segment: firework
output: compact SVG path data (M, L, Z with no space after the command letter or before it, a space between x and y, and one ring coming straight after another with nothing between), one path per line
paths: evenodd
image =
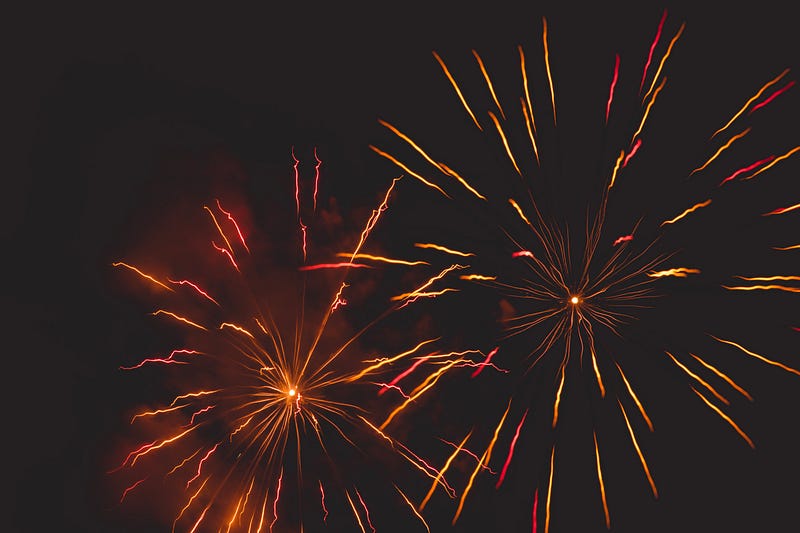
M605 527L612 527L607 479L615 473L604 458L621 447L630 452L653 499L660 494L646 451L655 425L648 408L646 384L637 379L644 356L687 380L697 404L747 446L754 449L756 441L732 414L742 402L754 399L737 378L718 362L722 357L748 359L775 370L800 375L783 354L763 355L756 326L753 305L783 303L788 300L731 302L735 293L761 293L780 298L800 290L787 256L798 246L787 229L743 243L737 255L714 243L718 226L739 219L738 229L751 229L768 218L790 217L800 205L795 198L768 199L769 206L733 204L733 189L775 172L800 152L800 147L788 145L766 148L759 144L746 145L759 129L757 116L771 112L795 85L787 68L762 81L723 122L707 133L708 151L700 163L669 182L681 195L649 193L658 205L642 207L643 179L659 172L647 166L653 120L655 111L668 92L666 70L685 30L685 23L674 24L664 11L645 59L640 62L616 55L609 63L608 87L591 123L602 122L609 151L603 153L597 182L589 188L589 209L581 215L579 231L569 226L576 209L562 205L553 193L564 179L557 132L563 127L557 78L547 20L542 18L541 37L542 64L536 70L522 46L517 47L516 98L502 99L497 95L514 93L494 83L489 63L472 50L474 85L461 82L467 75L453 70L438 52L433 54L469 125L488 138L492 159L473 174L489 174L482 179L439 159L395 122L379 121L403 147L393 150L372 146L374 152L419 182L431 195L468 205L473 216L486 224L471 242L418 242L416 246L460 258L460 280L486 287L502 298L504 313L500 338L484 361L518 359L510 401L502 403L502 413L465 480L451 523L457 523L477 477L491 468L505 430L503 458L496 459L494 487L501 488L526 430L538 432L547 445L531 491L533 531L551 529L553 501L559 498L558 471L565 399L579 395L593 413L587 446ZM675 317L660 321L647 318L674 294L694 290L701 296L682 312L694 319ZM714 305L744 306L743 323L718 323L711 314ZM465 448L469 434L444 461L443 473ZM763 272L758 259L765 257L787 270ZM623 433L608 434L597 420L611 420ZM723 273L713 260L715 254L725 254ZM477 104L467 95L482 92L485 98ZM568 189L574 203L580 205L580 193ZM501 232L493 236L484 228L500 226ZM633 196L620 192L633 181ZM533 419L543 425L530 430ZM419 506L426 507L430 493Z
M321 528L373 531L385 524L423 531L429 527L397 481L398 471L429 477L434 485L452 491L442 473L393 436L386 426L399 414L425 394L451 369L479 366L486 355L476 349L458 354L434 350L437 339L419 340L391 355L365 356L358 343L381 320L427 293L437 277L392 299L387 309L366 322L348 321L344 314L366 298L359 282L370 284L360 273L380 265L419 266L426 262L397 259L364 251L366 242L385 210L399 178L393 180L361 231L352 249L314 262L313 233L312 221L334 218L318 206L321 161L315 150L313 180L302 179L299 158L293 157L295 253L272 262L263 256L278 253L278 247L268 249L254 237L255 229L239 222L244 208L217 199L196 209L202 217L189 224L202 239L206 256L171 266L160 265L148 256L113 262L120 275L150 289L162 305L151 312L153 319L179 331L182 344L121 366L122 372L158 372L170 394L131 415L132 432L141 439L111 472L125 483L117 501L126 506L147 497L171 503L172 531L298 531ZM389 515L379 515L391 503L400 506ZM408 516L408 523L396 514L399 508Z

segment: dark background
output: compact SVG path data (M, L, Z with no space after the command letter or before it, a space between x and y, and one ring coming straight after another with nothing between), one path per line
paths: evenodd
M371 206L398 171L367 148L372 143L390 151L402 144L376 122L382 117L441 151L459 169L459 153L471 158L472 127L430 53L434 49L466 70L472 47L480 51L491 72L518 69L516 44L525 44L529 65L541 65L541 15L549 19L551 63L555 71L564 148L566 179L588 184L593 175L582 173L580 143L591 143L598 121L583 129L584 112L604 105L615 52L631 62L642 61L664 8L670 12L662 43L686 20L687 27L670 61L663 113L649 119L657 151L650 155L650 175L667 176L693 168L709 151L705 140L763 84L787 67L797 69L796 23L791 11L776 4L705 7L671 6L482 5L476 6L370 4L358 9L329 4L245 8L52 3L8 14L5 124L8 131L3 232L6 271L6 329L12 341L7 350L6 442L11 531L130 531L107 502L101 479L123 408L141 394L117 375L121 349L130 355L156 340L130 337L143 332L141 308L122 296L108 267L143 230L137 224L168 209L171 201L208 197L208 192L238 187L262 197L266 211L280 194L291 194L291 146L308 159L317 146L343 209ZM657 431L646 443L661 499L654 502L631 452L610 455L606 477L620 476L609 493L613 531L796 531L800 378L762 364L742 363L741 354L725 351L756 402L737 411L738 419L757 443L754 452L695 398L676 369L659 360L640 374ZM797 158L768 173L772 182L727 197L738 224L711 221L702 230L682 235L715 273L740 260L745 274L797 274L797 259L770 255L777 265L753 264L735 246L772 235L763 246L797 244L797 214L784 215L779 224L752 215L797 201ZM675 322L668 340L692 343L677 330L700 319L795 367L800 323L795 298L745 299L739 307L715 306L715 295L683 317L692 291L676 284L677 296L658 318ZM455 531L528 531L534 486L542 485L540 447L532 433L518 443L521 465L499 493L488 483L477 487ZM552 531L604 530L591 457L584 463L566 463L558 470ZM760 126L766 153L782 153L797 144L797 87L775 100L772 121ZM397 220L438 207L429 190L406 178ZM650 195L656 213L677 213L703 194L682 184L673 197ZM425 510L434 531L446 531L455 506L441 498ZM414 218L406 233L395 227L394 242L413 240L436 224ZM485 412L472 413L480 423L493 424L504 396ZM455 324L464 307L444 306L443 327ZM646 331L639 346L664 345ZM628 445L623 425L615 438Z

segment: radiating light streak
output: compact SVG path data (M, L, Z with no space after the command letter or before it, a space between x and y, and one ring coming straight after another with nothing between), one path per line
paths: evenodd
M652 81L650 87L644 97L644 100L646 100L652 91L667 59L670 56L672 49L677 41L680 37L684 29L686 24L682 23L678 31L669 44L667 50L662 58L656 71ZM651 101L651 102L655 100L655 94ZM663 86L663 80L661 85Z
M658 271L648 272L646 276L654 278L665 277L677 277L684 278L691 274L700 274L702 270L694 268L679 267Z
M370 515L367 506L362 497L358 489L354 489L363 508L364 508L366 520L373 533L375 533L376 530L371 521Z
M475 255L474 253L464 252L450 248L440 245L429 243L414 243L415 247L423 249L432 249L443 252L449 254L464 257L471 257Z
M503 482L513 456L514 450L522 428L528 413L527 408L526 410L517 426L515 433L510 444L508 454L503 466L498 480L495 486L495 489L499 489Z
M514 157L509 146L508 141L497 118L493 112L489 111L488 113L493 122L500 137L503 143L506 153L513 165L517 173L522 177L522 174Z
M708 200L698 203L682 212L682 213L672 219L667 220L661 223L661 226L674 223L700 208L706 207L712 203L712 199L708 199Z
M729 400L717 392L710 384L694 373L687 367L677 359L674 355L667 351L665 352L672 360L676 365L688 375L704 386L707 389L720 401L726 405L730 405Z
M200 415L211 410L216 406L214 405L210 405L192 413L190 420L187 424L186 424L181 427L187 427L193 425L195 420L196 416Z
M370 265L361 263L345 262L341 262L337 263L326 263L310 265L304 265L298 268L298 270L303 271L308 271L326 269L353 268L374 268Z
M621 150L616 160L611 176L608 188L610 190L615 183L617 174L622 165L625 158L625 151Z
M199 462L198 466L197 471L193 477L186 481L186 488L188 488L194 480L196 480L201 474L203 465L208 458L213 454L221 443L216 443L206 454Z
M638 397L635 393L630 383L621 368L620 365L615 362L617 368L629 394L634 401L652 433L654 431L654 427L652 422L645 410Z
M612 247L613 246L617 246L617 245L625 242L629 242L633 240L633 234L629 234L627 235L621 236L614 240Z
M714 373L719 377L725 381L749 400L754 401L753 397L744 389L734 382L731 378L721 371L712 365L708 363L702 359L698 356L690 353L690 355L696 359L699 363Z
M793 80L782 88L776 91L766 99L760 103L754 106L747 114L751 114L758 109L768 104L778 96L786 91L790 88L795 85L795 81Z
M525 94L525 100L528 106L522 108L527 111L525 112L526 122L529 126L529 132L532 125L532 132L536 134L536 129L533 108L531 102L530 93L528 83L527 73L525 65L525 59L523 49L521 45L517 46L520 58L520 64L523 81L523 85ZM531 134L531 138L538 163L538 152L536 149L535 141L533 141L533 134Z
M321 498L321 506L324 513L323 517L323 521L327 526L327 518L329 513L325 503L325 495L323 485L321 480L318 481L320 490Z
M738 117L742 115L749 105L760 97L767 88L775 84L787 74L791 70L787 68L777 76L763 86L754 96L750 98L734 116L722 127L712 134L711 138L712 138L729 127Z
M552 487L554 471L554 459L555 445L554 445L551 452L550 462L549 469L549 476L547 493L545 509L545 527L544 529L545 533L549 533L550 517L550 509L552 493ZM538 488L537 491L538 494Z
M188 319L178 315L172 312L161 309L159 309L152 313L151 314L152 316L165 315L169 316L177 320L199 329L206 331L209 330L203 326L192 321Z
M660 21L653 41L650 47L647 60L644 67L640 84L639 91L641 93L651 61L652 61L653 54L661 35L664 23L666 19L667 13L666 8L663 13Z
M403 140L409 145L427 161L433 166L445 174L455 178L460 184L474 195L482 200L486 200L486 197L482 195L473 187L458 173L444 163L436 161L430 156L418 145L409 137L400 131L394 126L383 120L379 119L378 122ZM390 158L395 164L399 164L396 159ZM410 172L406 167L401 166L405 171ZM421 176L414 176L421 180ZM382 152L378 151L382 156Z
M794 287L782 285L772 284L767 285L761 285L739 286L729 286L723 285L722 287L729 290L739 290L743 291L764 290L775 290L779 291L800 293L800 287Z
M795 244L797 245L793 245L781 247L773 247L773 249L781 251L785 251L797 249L800 249L800 244Z
M186 280L177 280L167 279L171 283L181 285L189 285L199 294L215 304L215 305L219 306L219 303L205 291L196 284L190 281Z
M702 170L708 166L712 162L723 152L727 149L737 140L743 137L752 130L749 126L745 130L731 138L723 145L704 163L690 172L690 176ZM728 180L727 179L722 181L723 183Z
M472 52L477 61L481 71L486 81L491 94L494 101L504 120L506 119L505 115L496 95L493 85L491 82L489 75L483 62L479 55L475 49L473 49Z
M488 463L491 457L492 450L497 440L498 436L510 409L511 401L509 400L508 405L499 423L495 429L493 436L487 448L482 455L478 465L474 469L462 494L455 514L450 524L455 525L463 509L463 506L472 486L476 476L480 470L480 465L485 462Z
M211 243L214 248L221 253L226 256L227 256L231 263L237 271L239 271L239 267L232 254L230 250L225 248L218 245L213 241Z
M771 365L776 366L786 371L800 376L800 371L775 361L773 361L763 356L749 350L739 344L732 341L720 338L710 334L708 335L718 341L735 347L747 354L761 361Z
M273 502L273 520L270 524L269 529L270 533L271 533L275 524L278 520L278 515L277 508L280 498L282 484L283 470L281 468L281 472L278 478L275 498Z
M222 208L221 204L219 199L216 199L216 203L219 210L226 215L231 222L234 226L236 230L238 236L243 246L249 253L250 251L247 245L243 234L238 223L234 218L231 213Z
M652 96L647 105L638 128L631 138L631 144L639 136L642 130L649 115L650 111L652 107L655 103L658 95L663 88L666 82L667 78L665 77L658 86L653 93Z
M129 492L138 486L146 480L148 478L144 478L137 481L132 485L126 488L122 494L121 499L120 497L119 503L122 503L125 498Z
M499 350L499 345L489 352L483 362L479 364L477 369L471 374L471 378L473 379L479 375L483 370L490 362L492 358Z
M174 359L174 356L178 354L201 354L201 352L194 350L182 349L178 349L172 351L168 357L164 358L146 358L136 365L127 367L123 366L118 367L122 370L133 370L141 367L148 363L180 364L188 364L188 362Z
M198 448L194 453L187 457L177 465L170 470L165 476L165 478L171 475L178 470L185 464L197 455L202 449L203 448Z
M471 430L456 447L452 454L447 459L434 480L428 492L418 507L418 511L422 512L433 494L437 485L448 469L455 458L464 446L472 433Z
M625 157L622 163L622 168L626 167L630 161L642 145L642 141L639 137L636 141L631 148L631 151Z
M775 156L773 155L755 162L751 164L736 171L721 181L718 186L724 185L725 183L734 179L741 174L745 173L759 166L774 160Z
M296 157L294 151L294 145L291 148L291 156L293 160L294 185L295 195L296 209L296 213L299 218L300 215L300 190L299 173L299 169L298 171L300 161Z
M565 381L565 369L566 365L562 362L560 370L561 375L558 388L556 394L554 404L553 414L552 427L555 428L557 424L559 412L559 407Z
M605 521L607 529L610 529L610 516L606 496L605 486L603 480L600 457L596 434L593 430L593 437L595 450L596 466L603 507L604 511Z
M226 327L227 327L236 331L244 334L251 338L255 338L253 334L246 329L242 327L232 323L222 323L219 327L220 331Z
M450 272L454 270L467 268L466 266L458 264L454 264L445 268L438 274L433 276L415 290L391 297L391 301L400 301L405 300L409 302L413 301L420 297L435 297L448 292L455 291L458 289L447 288L437 291L426 291L432 284L439 280L440 280Z
M646 461L636 438L634 432L621 401L618 400L618 404L622 413L632 442L639 458L645 474L648 480L654 498L658 498L658 492Z
M346 489L345 494L350 505L357 522L358 526L362 533L366 533L358 511L348 491Z
M620 59L619 54L615 54L615 63L613 77L611 82L609 91L609 95L606 106L605 120L607 124L610 112L611 105L613 100L614 92L618 78L619 73Z
M460 279L467 281L492 281L498 278L495 276L489 276L477 274L471 274L469 275L465 275L459 276L459 280Z
M743 181L749 180L753 178L759 174L770 168L779 162L783 160L800 151L800 146L798 146L793 148L786 153L773 159L767 164L757 171L751 175L743 179Z
M533 253L531 251L527 250L518 250L520 251L516 251L511 254L512 258L523 257L528 257L533 258L535 257Z
M390 258L363 253L352 254L348 253L337 253L336 257L351 257L354 259L367 259L380 262L410 266L429 265L430 263L423 261L410 261Z
M174 533L177 523L183 515L186 510L190 507L192 503L199 495L202 491L205 485L210 478L208 476L203 482L198 489L189 499L186 504L181 510L173 522L172 530ZM196 523L194 527L196 528L202 520L204 516L205 510Z
M442 189L419 174L413 171L394 157L384 151L381 150L373 145L369 145L369 148L376 152L376 153L389 160L409 174L427 186L438 191L447 198L451 197Z
M159 281L152 276L143 272L136 267L123 262L113 262L111 266L118 267L124 267L129 269L135 272L146 279L166 289L171 292L173 292L172 288Z
M763 216L767 216L784 214L794 210L800 208L800 203L781 208L778 208L772 211L763 214Z
M467 103L458 85L443 61L438 54L434 50L433 54L435 58L440 65L456 92L462 104L469 114L480 131L482 129L473 112Z
M314 157L316 161L315 170L314 184L313 197L313 207L314 211L316 211L319 186L320 176L320 169L322 161L317 154L317 147L314 147Z
M429 359L433 354L426 356L417 358L411 366L407 369L398 375L385 386L390 387L396 386L397 383L405 377L409 375L420 365ZM382 388L378 394L380 395L385 392L386 388ZM408 398L408 395L403 395Z
M486 464L481 462L481 458L476 454L467 448L462 448L461 452L465 453L471 457L480 465L483 470L489 472L492 476L497 474L490 466ZM439 437L439 440L455 448L457 445L449 440Z
M408 505L412 511L422 523L425 527L428 533L430 533L430 529L428 525L424 519L404 493L395 485L395 488L400 494L403 499Z
M733 427L736 432L745 440L752 449L755 449L755 444L751 439L729 416L724 413L716 406L712 403L703 395L698 391L692 387L692 389L704 402L707 405L729 424Z
M520 100L521 106L525 120L526 127L531 144L533 149L537 164L539 164L538 148L534 137L535 129L531 129L534 125L532 116L530 116L524 100L521 97Z
M545 17L542 17L543 27L543 38L544 58L550 91L554 122L556 125L556 111L554 87L550 68L548 44L547 39L547 22Z

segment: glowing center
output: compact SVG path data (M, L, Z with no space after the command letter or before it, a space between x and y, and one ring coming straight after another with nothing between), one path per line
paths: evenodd
M574 305L577 305L580 301L580 299L576 296L572 296L570 299L570 303Z
M290 388L288 392L288 394L290 397L294 397L296 394L296 389L292 388Z

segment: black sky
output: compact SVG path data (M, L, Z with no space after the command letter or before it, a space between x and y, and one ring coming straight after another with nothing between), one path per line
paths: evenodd
M651 176L656 180L690 168L708 154L707 134L726 121L761 85L788 67L793 80L799 66L794 13L778 3L760 3L739 6L621 5L457 5L370 4L358 9L331 4L240 7L59 4L32 6L12 14L6 69L8 150L3 231L6 272L6 330L10 335L6 435L11 494L10 531L128 531L102 495L101 468L130 399L143 394L118 376L119 357L157 344L158 338L130 338L146 330L142 309L117 287L108 267L145 229L131 225L158 219L173 202L191 203L237 187L261 198L250 200L277 214L288 204L277 196L291 193L291 147L309 161L316 146L324 159L327 193L336 195L342 209L369 209L399 171L368 148L371 143L393 152L403 144L377 123L384 118L438 150L459 169L473 159L475 132L430 51L438 51L452 67L474 72L473 47L499 77L518 68L517 44L525 44L530 64L540 65L541 17L548 18L551 60L562 107L559 147L569 183L590 185L596 162L607 153L587 151L585 161L576 146L593 143L602 124L587 116L606 100L615 52L624 66L642 60L666 7L665 40L685 21L686 29L670 60L662 113L652 118ZM691 394L678 370L656 358L640 374L658 430L648 443L661 498L654 502L632 454L611 452L609 462L620 466L609 497L613 531L796 531L800 475L800 377L764 365L750 364L726 351L755 402L740 409L738 419L757 442L754 451ZM770 265L749 261L748 250L797 242L797 214L772 223L753 215L755 206L784 206L798 202L798 156L766 176L774 182L726 196L732 227L711 220L697 232L678 233L690 256L706 257L709 271L729 273L732 264L756 274L797 274L798 259L769 255ZM799 369L797 299L778 295L766 312L758 299L735 307L715 306L716 295L680 318L681 305L706 286L677 284L671 306L650 319L674 323L670 334L642 331L633 338L636 347L651 347L666 339L692 346L679 329L707 320L710 327L743 324L742 340ZM543 447L531 432L523 468L496 494L489 483L479 488L456 528L448 527L455 506L442 498L428 509L433 531L528 531L535 484L522 474L539 471ZM586 464L564 465L551 531L604 531L591 456ZM391 247L453 229L452 239L465 240L458 223L435 223L420 214L439 206L429 189L405 177ZM771 104L780 110L759 124L762 150L780 152L797 145L798 89L796 85ZM675 211L701 193L702 184L685 184L662 195L640 185L626 200L650 200L654 214ZM442 325L475 324L484 315L467 312L463 304L443 305ZM478 411L475 423L497 420L497 410ZM624 426L614 420L621 442L627 444ZM472 415L466 409L453 415L461 421Z

